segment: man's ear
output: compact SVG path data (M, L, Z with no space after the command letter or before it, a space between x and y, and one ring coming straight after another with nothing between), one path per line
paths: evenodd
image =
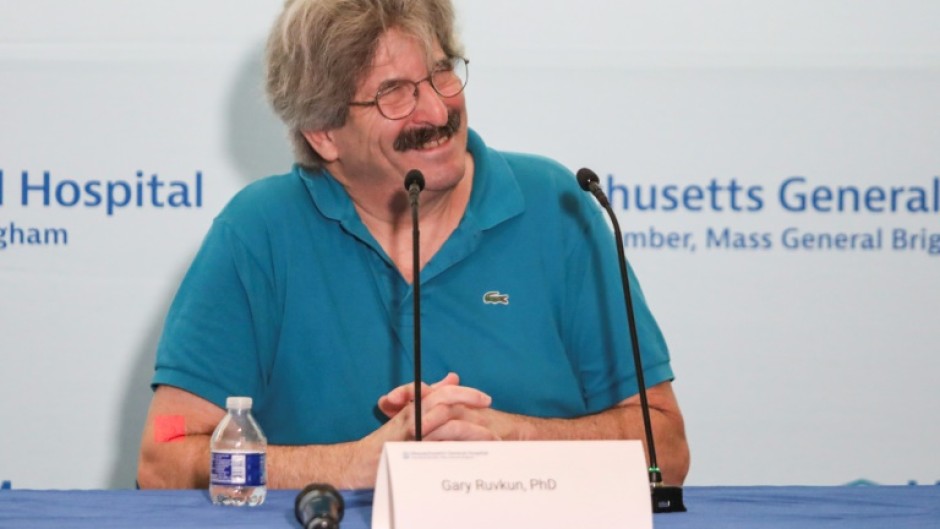
M338 152L331 131L302 131L303 136L311 147L327 162L332 162L338 159Z

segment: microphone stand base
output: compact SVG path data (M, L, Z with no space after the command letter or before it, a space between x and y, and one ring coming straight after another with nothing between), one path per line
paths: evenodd
M652 508L654 513L686 512L687 510L684 504L682 488L673 486L655 486L651 488L652 500Z

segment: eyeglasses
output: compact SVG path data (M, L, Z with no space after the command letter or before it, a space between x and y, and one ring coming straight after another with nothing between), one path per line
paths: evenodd
M386 118L392 120L404 119L413 113L416 108L419 94L419 84L427 81L437 94L445 98L454 97L462 92L468 82L468 60L461 57L455 57L446 59L438 63L428 77L417 81L403 80L396 80L383 83L379 88L374 99L370 101L358 102L349 102L349 106L376 106L379 112Z

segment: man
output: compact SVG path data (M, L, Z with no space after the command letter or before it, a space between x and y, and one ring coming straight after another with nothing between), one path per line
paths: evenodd
M468 67L453 33L453 10L448 0L288 0L268 42L268 92L273 106L291 130L298 163L292 173L255 182L236 196L215 221L171 308L158 351L152 404L143 434L138 479L142 487L205 487L208 481L209 437L222 415L226 395L253 396L255 414L269 441L268 476L272 488L299 488L312 481L327 481L341 488L372 488L383 442L413 439L411 221L403 175L418 168L427 180L420 199L423 377L434 382L421 392L425 440L644 438L612 237L593 199L579 189L570 171L547 159L494 152L468 127L464 91ZM683 421L670 384L673 377L665 344L636 283L633 287L659 459L666 483L682 483L689 465Z

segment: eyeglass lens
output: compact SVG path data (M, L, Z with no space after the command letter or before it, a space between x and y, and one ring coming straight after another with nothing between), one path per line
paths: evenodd
M416 107L419 91L417 86L419 82L409 81L401 81L377 94L376 101L379 110L387 119L401 119L411 114ZM465 86L467 81L467 61L462 58L454 58L436 68L427 79L435 91L442 97L453 97L459 94Z

